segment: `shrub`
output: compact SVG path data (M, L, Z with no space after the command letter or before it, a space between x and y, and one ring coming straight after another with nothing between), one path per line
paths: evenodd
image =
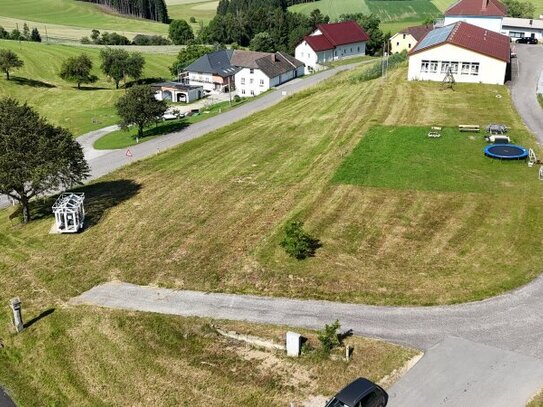
M290 256L300 260L314 256L315 252L321 245L319 240L306 233L303 228L303 222L297 221L289 221L285 227L285 236L280 244Z
M197 22L195 18L196 17L191 16L189 19L190 24L191 23L195 23Z
M80 41L81 44L90 44L91 42L89 38L89 37L84 36L86 37L82 37Z
M236 94L233 98L234 102L239 103L241 101L241 97L240 96Z
M321 344L321 352L327 355L331 352L331 350L339 346L340 346L341 342L339 338L338 331L341 326L338 319L334 323L330 324L326 324L323 330L318 333L318 339Z

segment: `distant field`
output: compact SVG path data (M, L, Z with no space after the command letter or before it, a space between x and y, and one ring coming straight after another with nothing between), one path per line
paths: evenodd
M0 49L12 49L22 58L25 64L24 68L13 72L13 80L6 81L3 75L0 79L0 97L11 96L23 102L27 102L52 122L68 128L77 135L114 123L117 119L114 109L114 103L124 90L113 90L114 85L107 81L99 69L99 49L93 48L62 45L53 45L23 42L19 43L14 41L0 41ZM86 53L91 57L94 63L94 73L101 79L88 89L78 91L72 84L63 81L58 76L62 61L68 57L81 54ZM168 66L175 60L175 55L143 54L146 58L145 77L169 77Z
M300 4L290 7L289 10L306 14L317 8L323 13L328 15L334 21L338 19L341 14L354 13L374 14L380 18L382 22L382 30L395 32L406 26L420 24L424 19L437 17L441 14L440 10L429 0L348 0L344 1L336 0L321 0L316 2Z
M30 25L38 26L43 35L45 30L43 26L51 24L51 35L64 35L73 36L69 29L78 31L77 35L80 39L79 30L86 29L87 34L92 29L115 31L129 35L133 33L145 33L166 34L168 28L167 24L158 23L147 20L127 17L108 12L94 4L70 0L3 0L0 9L0 17L7 17L21 21L26 21Z
M175 19L184 19L189 22L190 17L194 17L198 21L202 21L205 25L215 16L218 3L217 0L208 1L210 0L167 0L167 4L170 18ZM199 23L191 23L193 29L197 29Z

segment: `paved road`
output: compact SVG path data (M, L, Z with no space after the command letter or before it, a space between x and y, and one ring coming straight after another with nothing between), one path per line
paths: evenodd
M449 306L419 307L400 307L372 306L331 302L190 291L180 291L115 282L99 285L71 300L71 304L88 304L120 309L135 310L185 316L194 316L286 325L320 330L324 324L339 319L344 329L352 329L354 334L378 338L427 351L438 343L449 344L441 349L449 354L448 358L438 357L439 362L427 374L416 372L404 379L424 387L428 377L436 376L436 387L422 392L430 396L458 397L459 387L464 383L472 382L477 385L470 394L470 400L493 392L509 395L505 400L521 400L525 403L543 384L543 342L543 276L526 286L506 294L483 301ZM412 404L395 404L399 406L436 406L442 404L424 403L425 398L398 390L398 395L411 397ZM504 404L493 404L482 402L463 404L449 403L450 406L463 406L493 407ZM533 379L520 386L516 380L526 377L520 373L524 368L533 373ZM451 348L450 336L469 341ZM480 352L482 360L480 370L476 369L477 361L472 355ZM478 372L493 379L474 381ZM524 407L522 403L511 402L507 407ZM464 344L476 342L473 347ZM463 370L458 368L462 365L467 367ZM398 385L402 386L403 378Z
M281 86L265 95L243 104L232 110L191 125L185 129L147 141L136 146L130 147L132 157L126 156L126 150L111 150L99 151L92 149L92 145L97 138L111 130L111 128L106 128L81 136L78 140L82 143L91 171L91 175L88 181L98 178L137 160L145 158L193 139L201 137L208 133L233 123L272 106L279 102L289 95L299 92L317 84L343 71L352 69L361 63L355 63L327 70L302 79L296 79ZM9 206L9 202L5 196L0 196L0 208Z
M0 388L0 407L16 407L16 405L2 388Z
M543 46L516 44L517 59L512 59L512 79L511 84L513 103L527 126L535 135L541 144L543 141L543 110L537 101L536 92L538 81L543 69Z

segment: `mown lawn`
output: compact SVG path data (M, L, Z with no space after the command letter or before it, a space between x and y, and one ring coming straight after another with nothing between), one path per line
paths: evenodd
M12 73L13 79L7 82L3 75L0 79L0 97L13 97L34 107L40 113L53 123L70 129L76 136L115 123L118 119L113 105L125 90L114 90L114 84L106 79L100 70L99 49L73 46L43 44L0 40L0 49L10 49L17 53L24 62L24 67ZM92 85L84 86L82 90L77 90L74 84L63 81L58 75L62 62L70 56L76 56L82 53L89 55L94 63L93 73L100 78L98 82ZM171 77L168 68L174 59L175 55L143 54L146 59L144 77Z
M0 351L0 381L20 406L68 405L87 406L107 406L221 405L226 406L251 405L284 406L291 401L300 402L312 395L322 394L329 396L350 381L361 375L377 381L403 365L416 352L383 342L351 337L345 342L354 347L352 362L322 358L315 354L309 354L297 359L288 358L281 352L256 348L218 335L214 327L255 335L281 344L288 327L268 326L193 318L183 318L154 314L117 311L87 307L68 308L60 306L16 336L8 331L8 318L0 318L3 347ZM315 332L303 331L314 348L319 347Z
M31 26L33 22L46 23L50 24L86 28L90 31L95 28L101 30L117 31L118 33L129 32L144 33L167 34L168 25L147 20L123 16L94 4L81 1L69 0L2 0L0 11L0 16L15 18L27 21Z

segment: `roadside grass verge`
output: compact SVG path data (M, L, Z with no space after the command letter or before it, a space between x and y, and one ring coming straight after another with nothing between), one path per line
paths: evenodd
M115 90L114 85L106 79L100 70L99 49L83 47L22 42L0 40L0 49L10 49L17 53L25 64L23 68L12 73L14 79L7 81L4 77L0 78L0 97L13 97L22 102L26 102L53 123L70 129L76 136L116 123L118 119L113 105L124 91L123 89ZM62 62L69 57L78 55L82 53L87 54L92 60L94 65L93 73L100 78L97 83L87 86L83 86L81 90L77 90L74 84L63 81L58 75ZM168 67L176 57L173 55L143 54L146 60L144 77L170 78Z
M247 99L243 99L239 102L232 101L232 106L228 101L214 104L206 108L201 108L201 114L190 116L182 119L176 120L159 122L156 126L150 127L144 130L144 137L138 141L139 143L147 141L162 135L182 130L184 128L193 124L230 110L247 101ZM118 149L129 147L136 144L137 128L131 128L126 131L120 130L109 133L97 140L94 144L94 148L99 150Z
M377 58L368 55L364 55L364 56L355 57L351 58L347 58L339 60L326 63L325 65L329 67L335 67L347 65L356 63L367 62L368 62Z
M351 337L346 342L355 347L352 362L303 356L296 359L286 357L283 352L257 348L218 335L211 324L283 343L287 327L261 325L110 310L90 307L58 307L53 312L36 322L21 334L15 335L7 332L8 318L1 318L4 347L0 352L0 381L8 390L18 404L26 406L43 405L178 405L252 405L283 406L291 401L299 402L312 395L321 394L330 395L358 376L364 376L377 381L401 366L417 352L380 341ZM304 330L313 346L317 346L316 332Z

